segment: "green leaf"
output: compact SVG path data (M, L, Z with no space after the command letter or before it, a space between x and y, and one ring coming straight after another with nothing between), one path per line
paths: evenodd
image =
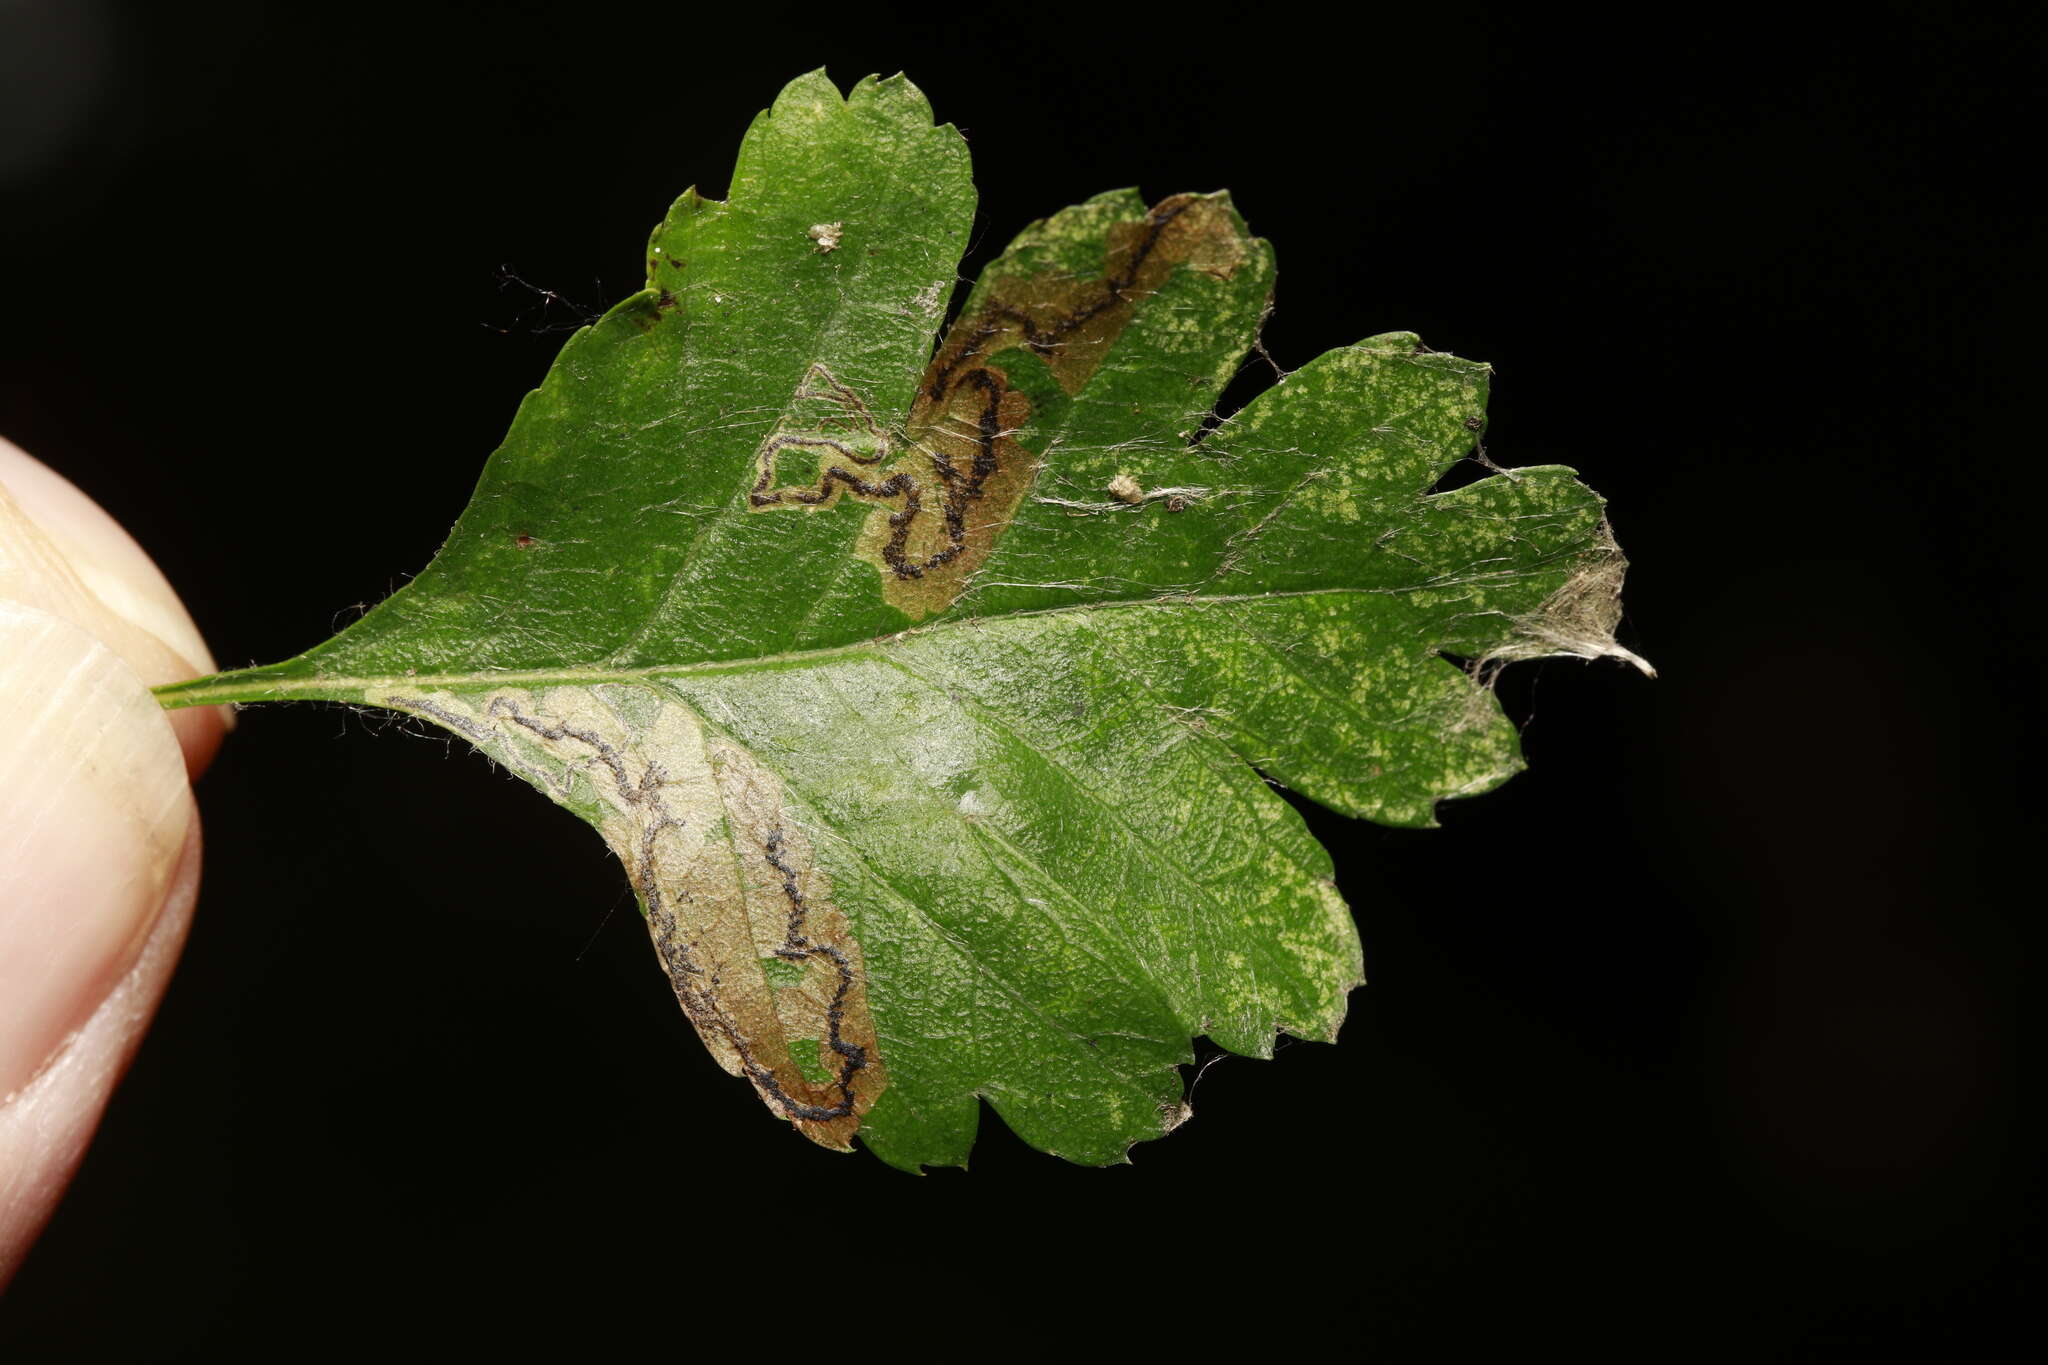
M1216 397L1244 360L1272 291L1273 259L1223 195L1105 194L1029 227L986 272L934 352L974 205L965 145L904 78L859 83L846 98L819 72L794 81L748 131L726 203L686 192L650 239L647 287L574 336L518 414L444 549L410 585L329 641L290 661L163 688L165 705L315 697L388 708L445 726L592 823L624 861L673 988L713 1054L812 1140L843 1148L854 1135L898 1167L965 1162L983 1097L1030 1143L1080 1162L1109 1162L1185 1117L1179 1073L1197 1033L1241 1054L1270 1055L1276 1031L1332 1039L1360 973L1358 938L1324 852L1268 779L1341 811L1395 825L1429 825L1437 800L1489 790L1520 767L1517 738L1482 679L1494 662L1543 654L1631 657L1612 642L1622 567L1597 498L1560 467L1503 472L1452 492L1430 492L1482 429L1488 369L1389 334L1320 357L1205 434Z

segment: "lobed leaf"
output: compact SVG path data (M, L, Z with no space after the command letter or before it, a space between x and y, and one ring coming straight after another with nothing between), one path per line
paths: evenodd
M419 577L362 619L297 659L161 689L166 705L311 697L389 708L445 726L592 823L625 862L671 985L712 1053L812 1140L843 1148L855 1136L895 1166L965 1163L982 1097L1030 1143L1080 1162L1111 1162L1186 1116L1178 1072L1197 1033L1246 1055L1269 1055L1276 1031L1333 1039L1360 971L1358 938L1324 852L1267 777L1346 813L1397 825L1429 825L1437 800L1488 790L1520 767L1517 737L1471 664L1554 653L1631 657L1612 642L1622 564L1595 496L1562 467L1505 471L1452 493L1431 491L1483 429L1488 370L1392 333L1322 356L1219 425L1210 413L1252 344L1272 291L1271 249L1249 234L1227 196L1105 194L1030 227L989 267L934 350L974 208L965 143L902 77L839 91L817 72L793 82L747 132L726 203L685 193L649 241L646 287L575 337L519 412L445 547Z

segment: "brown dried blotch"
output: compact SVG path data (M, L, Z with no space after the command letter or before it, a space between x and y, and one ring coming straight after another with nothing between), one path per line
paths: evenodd
M1222 196L1179 195L1163 200L1140 218L1112 225L1107 232L1103 275L1089 279L1055 273L999 278L973 315L955 323L924 377L907 426L913 447L929 461L929 469L911 466L921 488L936 485L957 495L974 460L994 458L995 469L971 481L962 516L958 496L949 497L941 518L926 510L895 563L888 552L897 513L876 512L863 531L859 552L884 570L884 598L917 621L949 608L988 558L1034 482L1039 462L1010 435L1026 425L1031 405L993 361L1008 349L1027 348L1043 360L1064 392L1075 394L1088 382L1143 300L1159 290L1174 269L1183 264L1226 279L1249 257L1249 243ZM990 379L1001 388L999 401L990 402ZM991 412L999 419L993 436L987 430Z
M1159 290L1175 267L1183 264L1226 280L1249 258L1249 243L1224 198L1189 194L1164 199L1141 217L1108 228L1103 275L1089 279L1056 273L998 278L976 312L955 324L927 374L923 393L937 397L950 387L959 371L1017 345L1027 346L1045 359L1064 391L1074 394L1085 384L1132 317L1137 304Z
M843 410L808 433L780 429L763 442L748 503L754 509L833 506L843 494L874 507L858 539L855 552L880 570L884 599L918 621L950 608L987 560L1036 478L1039 461L1013 437L1031 417L1031 404L996 361L1005 351L1024 347L1040 358L1064 392L1074 394L1086 384L1142 303L1181 265L1227 280L1250 257L1250 242L1223 196L1180 195L1162 201L1140 217L1111 225L1104 234L1104 273L1091 278L1053 270L996 279L973 313L953 326L921 381L897 458L857 394L829 374L813 369L798 397L828 401ZM781 484L777 458L785 448L828 452L811 484ZM873 456L860 455L829 431L865 431L875 442Z
M740 1035L721 1057L728 1070L748 1078L769 1106L818 1144L844 1150L888 1080L869 1009L865 962L848 920L832 901L828 879L815 863L807 836L784 808L780 782L740 747L716 740L706 750L725 811L747 932L743 943L735 933L731 956L720 953L720 974L745 984L741 992L723 991L724 1009ZM804 974L791 985L775 985L761 965L767 959L801 965ZM807 1067L793 1049L805 1046L815 1050ZM724 916L729 929L741 921ZM811 1078L822 1067L825 1080Z
M1036 478L1036 460L1012 435L1027 423L1032 408L1026 395L1009 387L1007 376L997 367L985 366L985 382L957 387L940 403L921 398L912 425L912 455L908 465L927 492L925 512L909 524L907 538L887 511L870 514L855 551L882 570L884 599L917 621L942 611L960 596L972 574L984 564Z

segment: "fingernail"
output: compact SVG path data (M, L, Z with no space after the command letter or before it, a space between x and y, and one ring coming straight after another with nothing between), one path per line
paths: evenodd
M213 670L212 659L168 583L144 553L109 516L71 485L0 437L0 598L49 612L87 630L118 654L146 684L159 684ZM231 720L226 707L181 709L170 722L184 745L188 773L195 776L206 766Z
M158 640L177 660L172 676L143 678L152 685L215 671L215 663L185 607L150 557L110 515L71 483L0 436L0 487L47 538L79 580L110 612ZM145 661L131 660L146 674Z
M19 603L0 601L0 1103L27 1083L91 1015L132 963L163 903L193 812L179 745L162 711L134 671L108 648L65 619Z

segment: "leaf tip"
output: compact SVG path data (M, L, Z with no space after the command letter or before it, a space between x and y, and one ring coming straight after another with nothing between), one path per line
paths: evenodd
M1657 676L1654 666L1637 653L1619 644L1614 635L1622 617L1621 596L1628 563L1604 518L1595 537L1564 583L1534 610L1515 620L1513 637L1480 661L1482 669L1517 659L1563 655L1589 660L1609 658L1631 665L1649 679Z

